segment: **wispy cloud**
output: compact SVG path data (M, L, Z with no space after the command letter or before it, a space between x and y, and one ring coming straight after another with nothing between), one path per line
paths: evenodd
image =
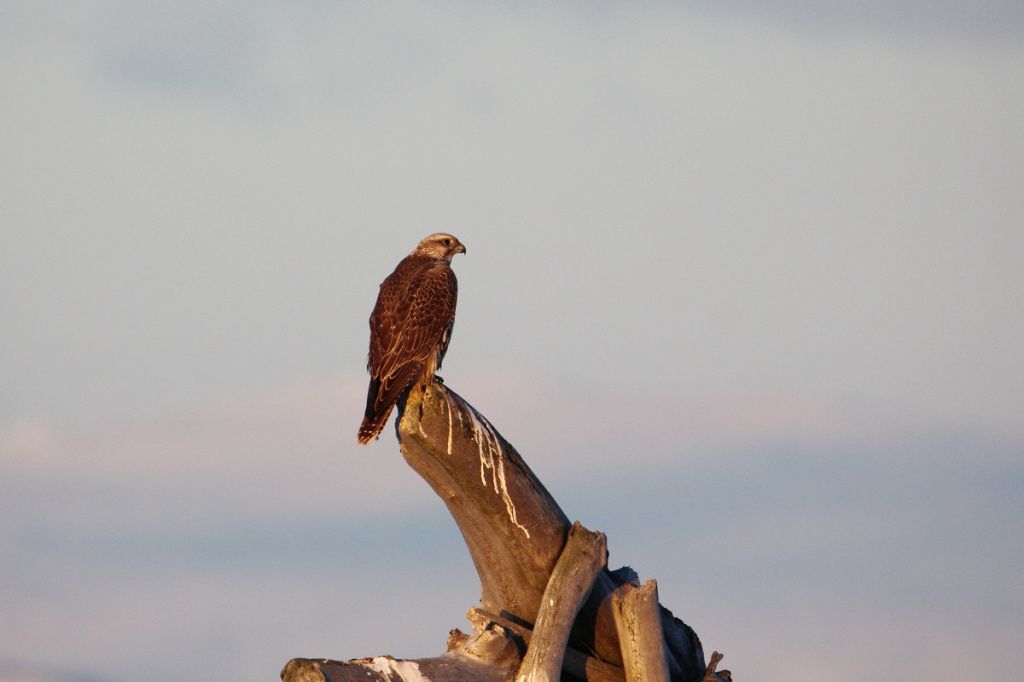
M724 2L701 3L706 12L729 13L767 22L788 22L806 30L861 31L865 30L917 36L940 35L957 35L976 40L983 40L998 37L1009 39L1024 32L1024 12L1019 4L1010 0L984 0L980 2L963 2L959 0L943 0L931 2L919 0L872 0L856 3L823 3L806 0L785 0L768 3L760 3L747 0L728 0Z
M219 42L229 5L167 9L127 4L64 16L23 5L3 63L8 222L2 227L19 246L0 253L0 307L9 331L0 340L3 419L29 414L94 416L184 405L199 397L336 372L365 358L365 322L377 284L424 231L456 230L472 254L460 264L460 317L452 351L465 368L488 372L522 367L611 394L624 383L686 387L700 394L844 396L892 412L1019 430L1021 322L1012 312L1024 284L1012 255L1020 250L1018 175L1021 50L1013 43L902 40L868 33L841 40L744 21L712 21L661 5L577 21L571 11L450 5L441 10L356 5L239 11L236 38ZM279 104L267 109L203 90L110 75L97 55L138 45L174 63L192 38L201 48L180 67L266 94Z
M94 28L98 34L94 65L104 79L126 87L141 89L195 91L206 97L250 99L260 94L259 71L269 45L267 8L255 6L247 10L232 2L194 3L187 2L168 5L160 3L128 3L106 7L95 20Z

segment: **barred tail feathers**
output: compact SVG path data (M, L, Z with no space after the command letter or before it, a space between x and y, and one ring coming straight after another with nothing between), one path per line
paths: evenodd
M360 444L367 444L376 438L384 428L389 418L394 405L388 407L380 414L375 416L371 415L365 416L360 426L357 439Z
M365 414L359 434L359 442L365 444L378 435L383 428L392 410L403 394L421 375L425 376L423 363L414 361L403 364L391 373L384 382L379 378L372 377L369 384ZM434 379L431 373L430 380Z

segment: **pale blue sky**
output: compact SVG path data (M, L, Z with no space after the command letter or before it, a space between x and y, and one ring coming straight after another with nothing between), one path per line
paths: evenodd
M869 3L842 10L803 3L592 4L223 3L4 3L0 8L0 319L0 575L0 668L80 673L119 682L147 660L155 682L216 670L220 680L273 676L289 656L433 655L478 596L472 567L442 506L403 464L390 431L369 450L354 445L363 394L367 318L379 282L422 235L442 229L458 235L470 252L458 260L460 311L444 375L521 450L571 516L608 533L613 561L658 579L662 597L742 679L865 679L882 665L924 680L1011 676L1024 662L1010 635L1024 627L1024 419L1024 276L1020 265L1024 244L1024 16L1017 3Z

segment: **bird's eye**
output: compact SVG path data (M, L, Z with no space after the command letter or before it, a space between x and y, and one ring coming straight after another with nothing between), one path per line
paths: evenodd
M443 239L443 244L446 246L450 246L451 244L451 239L447 238Z

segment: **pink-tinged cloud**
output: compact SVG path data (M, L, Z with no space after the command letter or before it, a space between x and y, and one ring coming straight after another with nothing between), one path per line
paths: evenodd
M477 376L452 387L475 404L528 459L562 475L583 464L612 467L618 458L627 456L632 468L657 469L684 467L749 454L760 447L783 444L822 449L841 443L887 440L906 435L906 427L890 417L802 394L701 395L672 390L645 390L634 386L600 393L525 376Z
M278 519L314 515L343 518L385 513L423 504L429 492L402 462L396 448L379 445L365 449L355 444L355 432L362 409L361 381L334 379L308 382L203 405L173 414L80 426L66 426L38 419L16 422L0 431L0 472L29 481L46 481L51 489L63 481L73 490L108 489L111 497L71 503L62 496L39 502L39 513L74 524L93 518L115 526L147 520L164 524L193 523L204 518L272 517ZM168 509L162 495L175 490L175 509ZM394 442L389 431L384 440Z
M369 448L355 444L355 432L363 409L365 378L353 375L299 383L205 404L170 414L83 426L66 426L38 419L15 422L0 431L0 472L12 479L47 482L48 490L68 489L70 493L25 502L38 508L33 513L58 524L119 527L156 523L162 526L193 525L211 519L289 519L314 517L351 520L436 505L430 490L403 464L391 425ZM739 457L749 457L781 443L812 451L852 442L891 439L899 430L889 423L802 396L681 396L630 389L608 394L569 389L525 376L474 376L452 386L490 418L507 439L516 446L543 481L608 481L620 475L623 460L635 471L679 471ZM75 499L75 491L108 490L107 494Z
M241 477L294 478L305 488L321 478L390 477L394 471L384 465L398 457L392 426L370 447L357 447L354 436L363 408L365 380L357 376L296 383L152 417L69 426L39 418L18 420L0 429L0 467L9 472L78 476L93 480L189 481L194 479L227 481ZM601 394L520 375L473 376L452 387L482 411L529 460L580 463L596 452L600 457L628 450L635 464L658 465L682 453L690 457L739 451L754 445L782 441L809 444L894 435L896 425L802 395L700 396L629 388Z

